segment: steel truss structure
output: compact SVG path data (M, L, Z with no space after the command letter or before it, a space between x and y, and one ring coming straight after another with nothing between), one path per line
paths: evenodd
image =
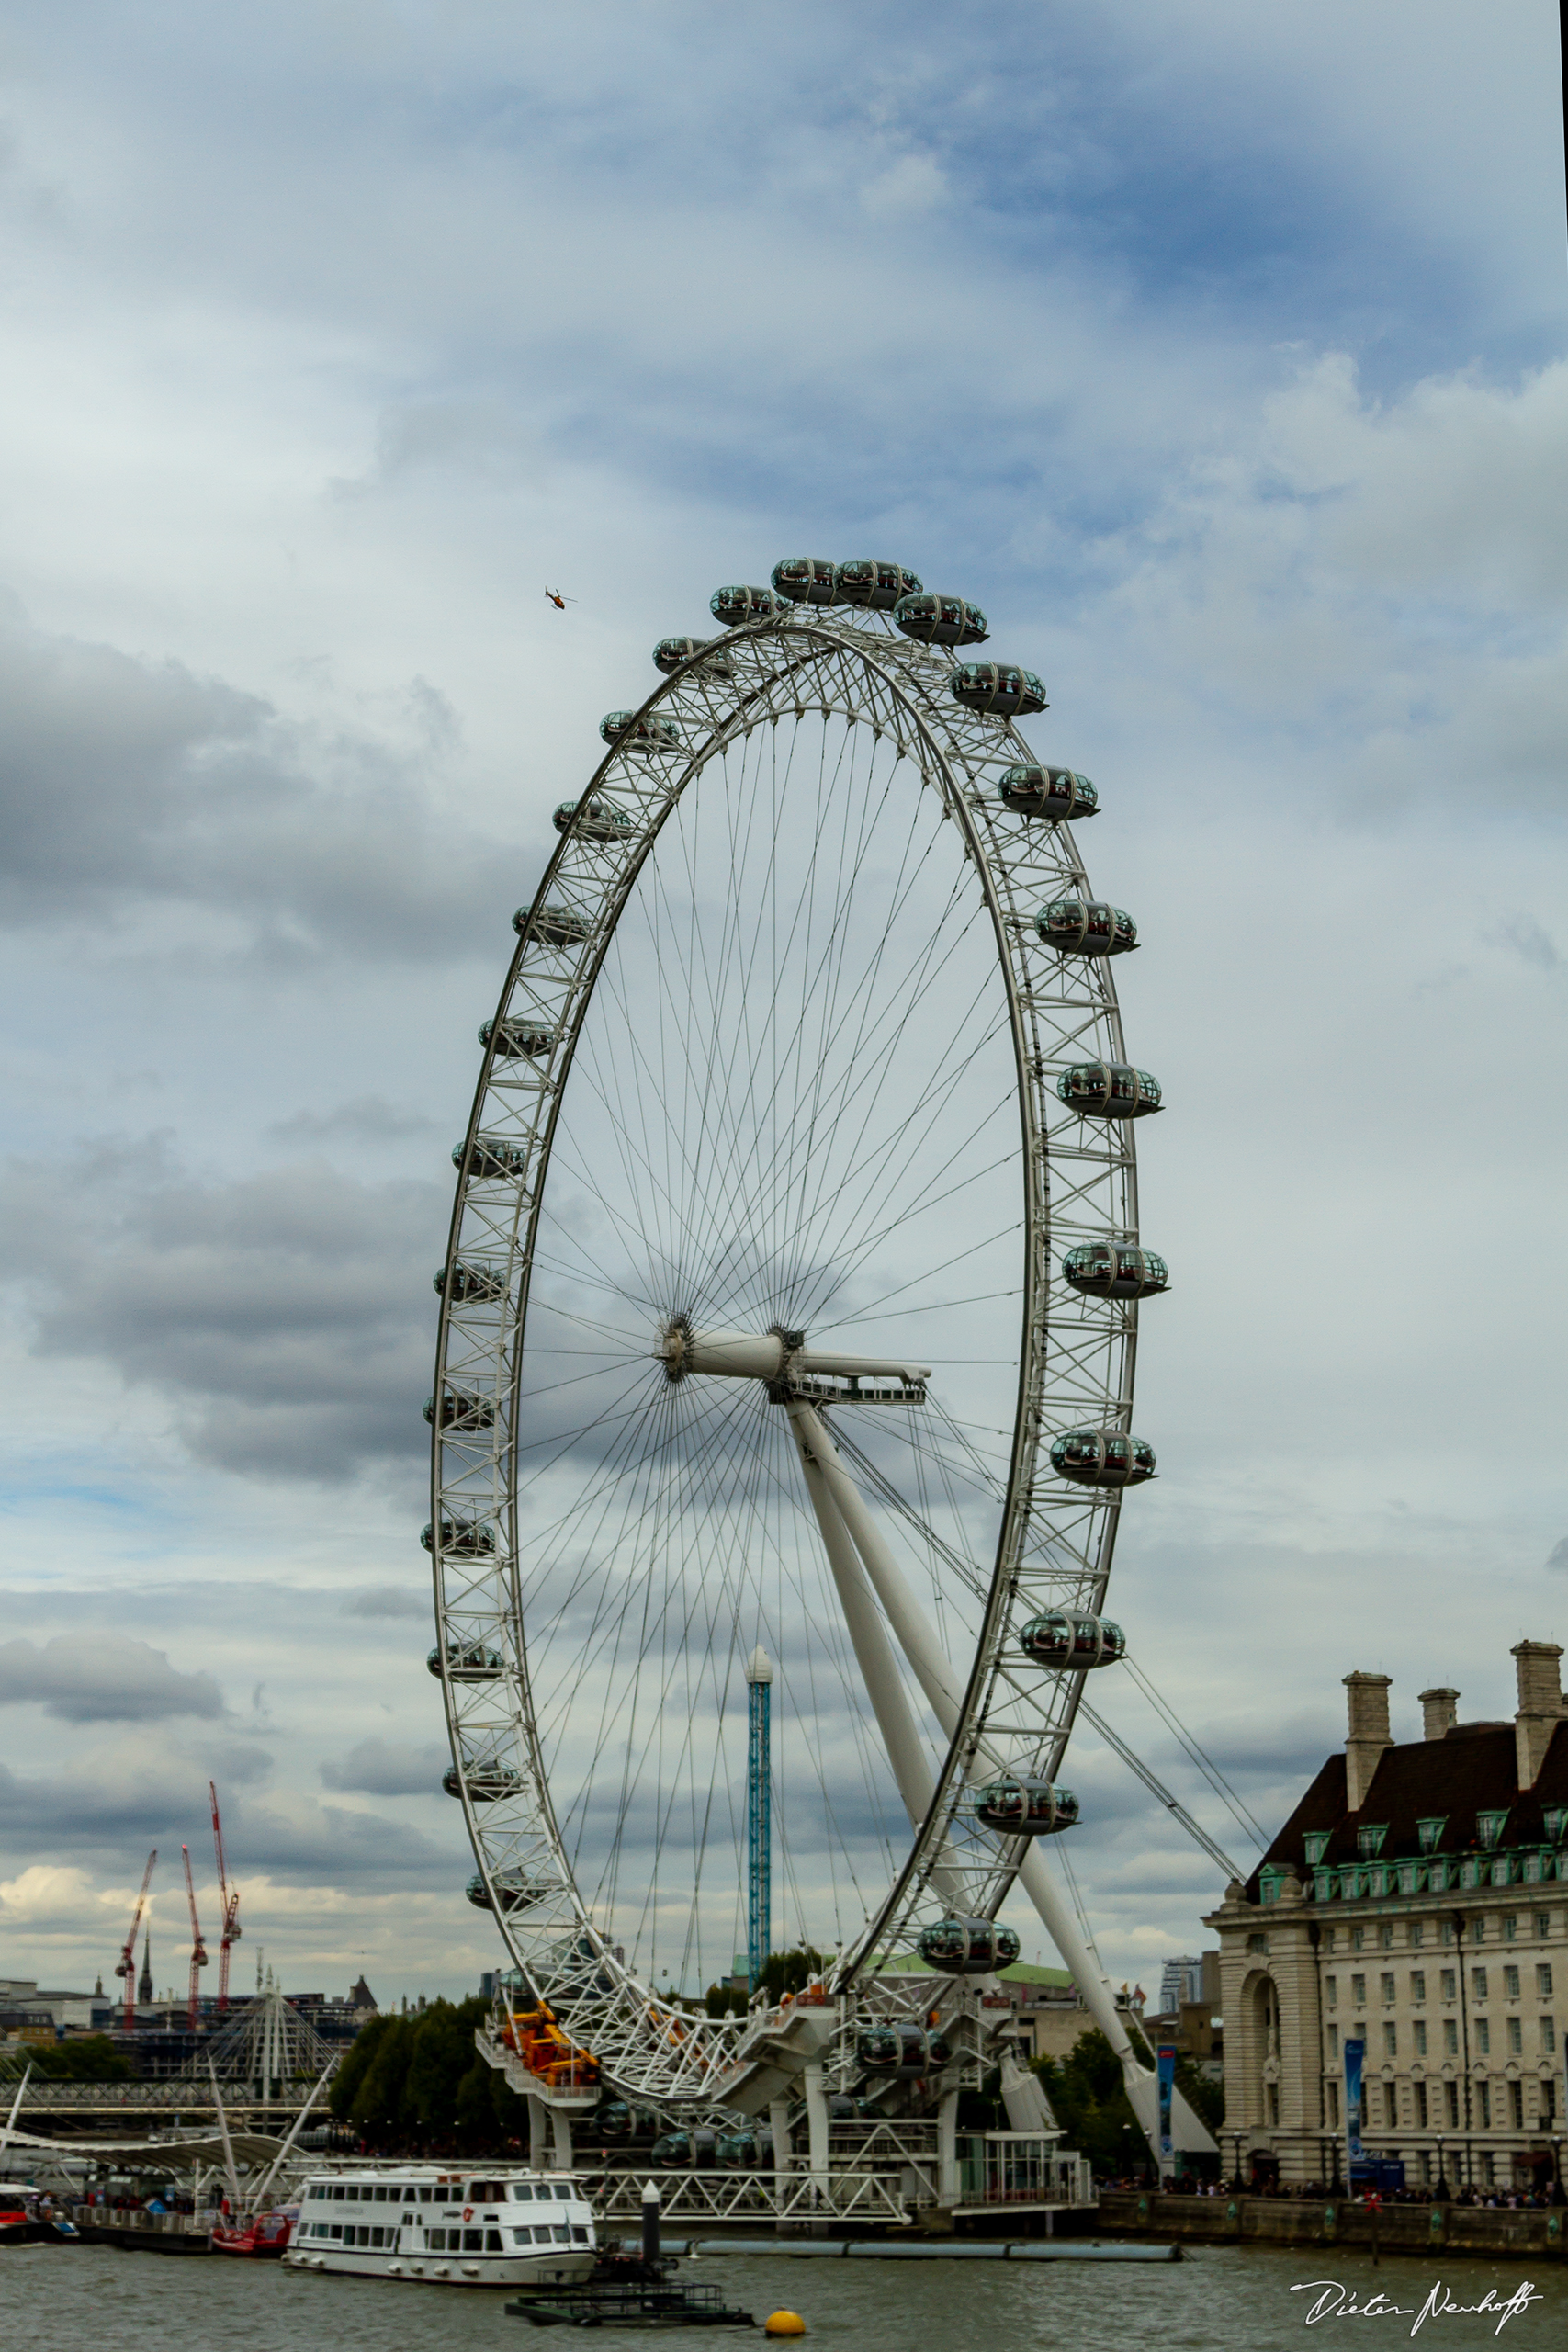
M1133 1122L1084 1117L1056 1090L1071 1066L1127 1060L1110 961L1043 943L1035 918L1046 903L1091 896L1069 825L1019 816L998 797L998 779L1038 757L1010 720L954 700L952 653L900 636L882 612L769 610L689 652L634 713L619 713L528 908L484 1047L441 1275L430 1517L440 1675L458 1795L479 1868L469 1894L492 1911L524 1986L611 2092L682 2120L759 2107L808 2062L852 2082L857 2020L919 2016L929 1988L889 1970L942 1916L992 1918L1021 1884L1122 2054L1146 2129L1154 2087L1035 1839L1003 1838L976 1818L974 1786L1003 1770L1056 1781L1084 1680L1026 1658L1018 1630L1043 1610L1100 1612L1111 1566L1121 1492L1059 1477L1047 1451L1060 1431L1130 1432L1138 1306L1069 1286L1055 1261L1075 1244L1138 1242ZM852 1770L824 1763L812 1802L855 1875L830 1972L832 2052L776 2010L714 2019L676 2005L649 1957L675 1883L671 1790L681 1789L689 1960L708 1842L727 1840L742 1774L699 1765L745 1717L744 1658L755 1638L780 1661L774 1741L836 1673L839 1697L816 1718L816 1752L857 1757L875 1818L910 1816L883 1835L880 1885L833 1811ZM955 2074L971 2081L997 2054L972 1999L952 1999ZM761 1557L786 1562L795 1601L766 1623L746 1577ZM824 1300L852 1345L913 1329L909 1357L844 1356L818 1322ZM1006 1440L991 1452L964 1417L978 1395ZM1000 1375L942 1363L942 1331ZM555 1402L575 1381L589 1401L569 1430ZM804 1528L833 1578L807 1591ZM781 1838L812 1808L785 1795L774 1807Z

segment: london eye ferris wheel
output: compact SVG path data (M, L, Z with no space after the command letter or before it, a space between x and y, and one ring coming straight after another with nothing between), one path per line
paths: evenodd
M1061 1770L1085 1673L1122 1655L1104 1603L1122 1495L1155 1468L1131 1421L1138 1306L1168 1276L1139 1238L1134 1133L1160 1090L1125 1054L1111 965L1137 944L1130 917L1093 897L1073 831L1099 805L1086 777L1043 762L1017 728L1046 704L1032 671L983 654L985 616L890 562L795 560L712 598L719 636L662 640L654 691L601 723L605 752L582 790L555 811L559 842L529 905L483 1048L443 1269L431 1455L437 1648L453 1760L445 1785L462 1804L478 1865L469 1897L492 1912L524 1984L624 2098L710 2106L739 2080L760 2023L679 2013L672 1996L726 1975L745 1935L748 1661L765 1650L773 1678L773 1810L779 1938L830 1951L826 1993L852 2009L891 1983L891 1963L968 1984L1018 1957L1018 1922L1037 1912L1121 2050L1141 2113L1153 2096L1043 1848L1077 1813Z

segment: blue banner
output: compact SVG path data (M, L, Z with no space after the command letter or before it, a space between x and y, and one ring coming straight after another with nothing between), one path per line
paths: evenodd
M1362 2075L1365 2044L1363 2038L1346 2039L1343 2047L1345 2081L1347 2147L1349 2158L1358 2162L1362 2156Z
M1172 2105L1176 2060L1175 2047L1167 2045L1157 2049L1158 2117L1159 2145L1162 2161L1170 2159L1173 2153L1172 2132Z

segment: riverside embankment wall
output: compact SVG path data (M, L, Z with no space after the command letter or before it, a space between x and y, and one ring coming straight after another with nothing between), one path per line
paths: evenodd
M1255 2196L1186 2197L1151 2192L1102 2190L1095 2226L1103 2234L1144 2235L1179 2242L1235 2243L1238 2241L1286 2245L1343 2245L1371 2250L1375 2221L1365 2207L1343 2199L1259 2198ZM1383 2205L1375 2217L1377 2245L1389 2252L1428 2252L1488 2256L1529 2253L1547 2259L1568 2252L1568 2207L1529 2210L1473 2207L1425 2199L1417 2203Z

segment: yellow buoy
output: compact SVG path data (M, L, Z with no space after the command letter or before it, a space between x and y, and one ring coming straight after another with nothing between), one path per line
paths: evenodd
M773 2337L796 2337L805 2335L807 2332L804 2320L796 2313L787 2311L779 2311L770 2315L765 2323L764 2335Z

